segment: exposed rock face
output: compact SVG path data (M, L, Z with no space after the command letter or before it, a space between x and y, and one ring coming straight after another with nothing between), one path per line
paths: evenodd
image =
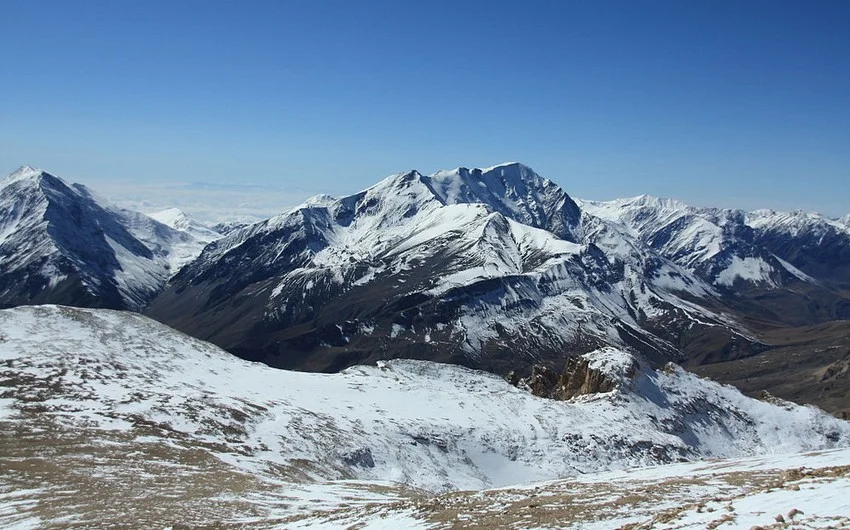
M508 381L521 388L526 388L533 394L537 396L553 398L557 388L559 379L558 375L554 370L542 365L534 365L529 376L525 378L516 378L513 372L508 377Z
M617 382L608 375L597 369L591 368L589 360L583 357L578 357L569 359L561 376L558 391L561 399L569 399L578 395L607 392L615 388ZM627 375L631 377L635 372L637 365L633 365Z
M375 464L371 450L368 448L362 448L343 455L343 462L349 466L358 466L362 468L374 468Z
M534 366L529 377L518 380L518 385L529 389L534 395L562 400L567 400L580 395L610 392L615 389L622 380L633 378L637 372L638 366L637 362L632 358L630 363L621 368L622 373L616 375L594 366L593 360L585 356L569 358L560 374L549 368L539 365Z

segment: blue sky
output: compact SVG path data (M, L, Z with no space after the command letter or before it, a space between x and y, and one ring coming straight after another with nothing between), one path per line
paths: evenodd
M579 198L604 199L648 193L703 205L813 209L832 215L850 213L850 2L714 1L522 1L177 1L3 1L0 32L4 52L0 58L0 170L7 172L24 163L41 166L69 179L93 185L179 181L270 185L294 194L356 192L388 174L414 168L424 172L460 166L486 166L509 160L523 161Z

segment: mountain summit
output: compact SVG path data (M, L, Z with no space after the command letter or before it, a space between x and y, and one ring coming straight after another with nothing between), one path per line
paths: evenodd
M67 183L52 173L24 165L0 182L0 305L6 306L37 303L62 303L76 305L141 310L187 257L179 258L174 251L176 247L194 246L196 250L189 258L199 253L201 245L191 235L175 230L139 213L120 209L97 197L85 186Z
M181 271L148 309L148 314L245 357L283 367L330 371L386 357L409 357L453 362L502 372L540 362L561 362L569 356L609 344L625 347L635 345L658 362L682 358L675 331L687 327L695 337L707 330L747 347L748 340L729 330L724 318L680 298L679 291L694 297L713 297L713 289L678 265L638 243L613 224L584 214L564 190L521 164L511 163L484 169L458 168L426 176L414 171L393 175L360 193L337 199L312 200L279 216L232 233L206 247L198 259Z

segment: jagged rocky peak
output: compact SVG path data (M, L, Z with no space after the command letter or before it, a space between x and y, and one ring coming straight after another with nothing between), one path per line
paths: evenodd
M771 210L757 210L750 212L739 210L693 207L674 200L640 196L606 202L579 201L585 212L623 226L627 233L698 276L709 284L721 289L734 287L737 291L771 289L802 282L811 284L847 283L850 273L844 264L850 251L850 231L845 223L810 212L778 212Z
M580 221L581 212L578 206L566 192L549 180L541 177L529 167L519 163L512 162L481 169L469 169L462 167L452 170L440 171L424 179L444 204L483 203L509 218L532 227L547 229L563 239L575 241L573 231Z
M528 388L534 395L562 400L568 400L576 396L609 392L629 383L637 374L641 365L633 355L618 349L606 347L578 356L569 358L560 374L551 368L540 365L534 366L529 377L515 381L518 386Z
M398 227L414 221L421 221L443 207L457 205L472 205L480 208L479 213L497 213L520 223L550 231L560 238L571 241L577 240L573 233L580 220L581 213L574 201L558 186L536 174L531 168L517 163L509 163L482 169L460 168L440 171L428 177L415 170L390 175L376 184L356 194L340 198L323 195L317 196L255 228L261 231L278 230L292 224L294 220L303 219L324 231L341 227L349 229L368 226L374 230ZM244 240L244 235L236 239Z

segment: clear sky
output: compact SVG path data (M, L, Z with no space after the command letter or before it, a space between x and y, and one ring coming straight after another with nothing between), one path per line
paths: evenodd
M442 168L486 166L509 160L523 161L579 198L604 199L648 193L701 205L814 209L833 216L850 213L850 1L533 1L368 1L194 1L0 0L0 171L7 172L26 162L88 185L173 181L269 185L285 191L343 194L360 190L388 174L414 168L426 173Z

